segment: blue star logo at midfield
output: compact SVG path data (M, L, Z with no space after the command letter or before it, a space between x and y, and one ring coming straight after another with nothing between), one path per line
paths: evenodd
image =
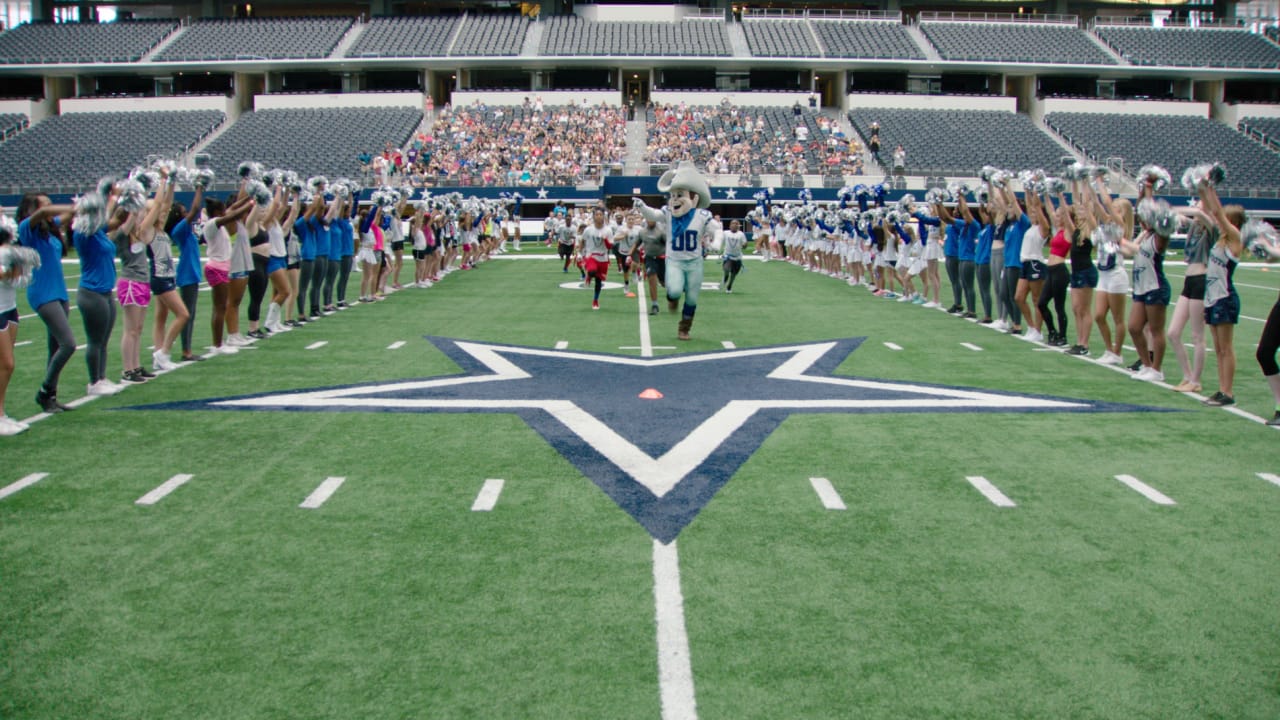
M641 358L494 344L430 337L430 341L463 369L459 375L147 406L134 409L168 409L516 413L662 543L672 541L785 418L794 413L977 412L1104 412L1161 410L1139 406L832 375L835 370L866 338L857 338L656 358Z

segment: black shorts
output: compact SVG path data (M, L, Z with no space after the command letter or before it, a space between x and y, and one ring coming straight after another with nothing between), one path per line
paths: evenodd
M1030 282L1039 281L1045 279L1045 264L1037 260L1022 261L1021 278Z
M573 248L574 246L561 243L557 243L558 251L558 256L562 258L567 258L572 256Z
M665 257L660 256L656 258L645 258L645 270L646 274L656 276L660 285L665 286Z
M8 311L0 313L0 332L6 331L11 323L15 325L20 324L20 315L16 307Z
M153 296L176 290L176 278L171 278L151 277L149 281L150 290Z
M740 272L742 268L742 260L726 258L722 262L724 271L731 274L735 274Z
M297 262L288 263L286 267L287 270L300 270L301 261Z
M413 258L418 261L425 260L431 254L431 250L427 249L419 250L414 248L413 253Z
M1193 300L1204 300L1206 289L1206 274L1190 275L1185 277L1181 296Z
M1158 288L1147 293L1140 295L1134 293L1131 299L1135 302L1140 302L1147 305L1169 305L1171 296L1171 289L1167 281L1161 278L1161 283Z
M405 245L405 241L393 241L391 244L391 248L393 252L403 252Z

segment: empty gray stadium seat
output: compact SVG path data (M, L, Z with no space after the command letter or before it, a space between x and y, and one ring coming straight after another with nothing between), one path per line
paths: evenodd
M551 17L543 21L544 28L538 54L552 56L730 56L732 51L722 21L690 20L677 22L597 22L584 20L576 16Z
M1207 67L1280 68L1280 47L1264 37L1242 29L1126 27L1114 26L1098 26L1094 31L1124 58L1135 65Z
M810 22L826 49L826 56L831 57L901 59L922 60L926 57L904 27L899 22L881 21L814 20Z
M191 25L156 57L156 61L187 61L252 59L325 58L333 51L352 24L352 18L266 18L262 19L234 19L202 20Z
M1084 31L1072 25L1058 25L995 23L922 22L919 27L929 41L934 45L943 59L953 61L973 61L1115 65L1115 61L1093 42Z
M0 35L0 64L125 62L136 61L157 45L178 26L175 20L156 20L152 21L126 21L103 24L79 23L34 23L20 25Z
M520 54L530 23L527 19L519 15L481 15L469 14L464 21L457 39L450 53L451 56L514 56Z
M346 57L441 57L446 55L448 44L456 29L459 19L455 17L381 17L370 21L351 48L346 51Z

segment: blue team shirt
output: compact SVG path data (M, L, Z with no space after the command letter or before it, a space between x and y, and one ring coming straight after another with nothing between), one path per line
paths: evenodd
M200 284L202 277L202 272L199 248L199 238L190 224L185 217L175 225L170 234L171 239L178 249L179 257L176 273L176 284L180 287Z
M76 250L80 258L81 269L80 288L105 294L113 291L116 283L116 272L115 268L116 246L107 236L105 229L100 229L91 235L85 235L81 233L73 233L73 239Z
M990 264L994 235L994 229L993 225L979 223L980 229L977 236L977 242L975 252L975 262L979 264Z
M1021 257L1021 247L1024 235L1031 225L1028 217L1024 212L1016 222L1010 224L1005 234L1004 261L1004 266L1020 268L1022 264Z
M974 262L976 253L976 243L979 224L976 220L969 222L960 222L961 228L959 232L958 249L958 253L960 261Z
M316 241L313 232L311 221L301 218L294 222L294 231L300 246L300 258L304 261L313 261L316 256Z
M57 236L44 232L40 228L32 226L28 217L19 224L17 238L20 245L33 249L38 253L41 263L40 267L34 270L27 291L28 302L32 308L37 308L46 303L53 301L68 301L68 293L61 265L63 246L62 242Z
M354 231L350 219L346 218L342 218L337 221L337 234L340 251L339 258L352 257L354 254Z
M315 240L315 256L318 258L323 257L327 259L331 255L332 235L332 227L320 221L316 221L316 226L313 232Z
M959 253L959 241L960 229L964 222L958 220L947 225L944 235L944 257L958 257Z

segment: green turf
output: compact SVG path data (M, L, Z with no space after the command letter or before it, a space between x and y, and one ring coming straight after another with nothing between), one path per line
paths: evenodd
M593 313L587 291L560 289L566 277L554 261L501 261L451 275L432 290L411 290L94 402L3 441L6 484L35 471L51 475L0 503L0 718L201 717L656 718L660 713L654 618L652 541L641 527L514 415L117 411L135 405L454 373L457 369L424 335L637 355L639 308L613 289ZM1104 400L1177 409L1176 413L796 415L782 423L678 539L698 717L1269 718L1280 716L1275 601L1280 491L1254 473L1280 473L1276 431L1163 389L937 312L872 298L866 291L780 263L752 263L731 295L704 290L692 341L679 344L666 310L651 324L657 355L857 336L868 339L838 370L850 375ZM26 319L10 395L10 415L29 415L44 355L42 326ZM1241 408L1266 416L1272 403L1251 355L1262 323L1242 319L1236 339ZM1245 316L1265 317L1275 299L1275 274L1244 268L1237 273ZM1113 479L1133 474L1176 500L1176 506L1158 507ZM298 504L329 475L347 481L322 508L304 511ZM151 508L133 502L177 472L195 477ZM964 480L984 475L1019 505L997 509ZM486 478L508 481L493 512L469 511ZM849 509L825 511L808 481L829 477ZM64 375L64 401L83 392L83 356L78 352ZM198 319L208 345L206 292ZM118 326L109 365L119 373Z

